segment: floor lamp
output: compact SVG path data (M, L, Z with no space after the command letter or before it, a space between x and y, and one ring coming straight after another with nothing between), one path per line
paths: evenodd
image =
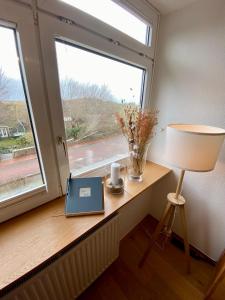
M139 263L140 268L144 264L151 250L159 235L161 234L162 230L169 235L172 231L172 227L175 216L176 209L179 209L180 213L183 230L185 253L187 264L187 272L190 272L190 267L189 244L185 212L185 199L181 194L182 187L185 171L203 172L207 172L214 169L219 152L225 136L225 129L202 125L180 124L171 124L167 126L166 141L166 153L165 157L167 162L181 170L179 179L175 193L169 193L167 196L167 204L165 209L147 248Z

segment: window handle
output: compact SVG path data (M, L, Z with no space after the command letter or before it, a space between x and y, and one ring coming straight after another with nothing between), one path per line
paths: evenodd
M67 147L66 142L63 138L62 136L57 136L57 141L58 145L62 145L63 147L64 153L67 158Z

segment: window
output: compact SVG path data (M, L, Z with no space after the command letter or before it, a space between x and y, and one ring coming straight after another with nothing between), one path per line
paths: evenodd
M71 172L76 176L103 175L108 169L108 165L113 161L123 159L128 153L127 143L115 122L114 113L120 111L124 100L132 105L146 105L150 97L150 87L155 45L155 35L158 17L145 1L134 5L134 14L130 13L133 5L131 0L128 11L110 0L87 1L57 0L34 1L33 5L28 1L0 1L0 172L0 222L6 220L58 197L66 193L66 180ZM152 44L148 43L150 28L152 32Z
M121 135L120 130L115 122L115 113L121 111L123 101L132 105L140 105L142 98L143 77L145 72L144 69L119 61L81 47L79 47L57 40L56 47L61 96L63 107L64 123L66 134L70 171L75 175L125 157L128 151L126 139Z
M93 16L111 26L119 30L140 42L144 44L148 44L148 25L140 19L135 16L117 4L110 0L99 0L95 1L85 0L60 0L67 3Z
M29 113L29 108L27 104L26 94L23 83L23 79L20 66L20 62L17 49L17 42L14 29L0 26L0 40L1 50L0 61L0 201L40 186L43 185L43 181L32 126Z

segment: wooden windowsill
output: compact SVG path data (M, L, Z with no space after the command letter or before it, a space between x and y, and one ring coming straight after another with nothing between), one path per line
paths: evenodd
M24 276L45 263L66 249L75 242L79 240L94 228L137 196L152 185L170 172L170 170L162 166L149 162L146 165L142 183L129 182L125 179L125 190L123 195L111 195L105 191L105 214L97 215L82 216L66 218L64 215L64 205L65 197L59 198L31 211L6 222L0 225L0 292L6 289L11 285Z

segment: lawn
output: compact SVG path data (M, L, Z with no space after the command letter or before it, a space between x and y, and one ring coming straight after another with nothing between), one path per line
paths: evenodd
M5 138L0 138L0 152L3 153L7 153L11 151L13 149L19 149L31 146L35 145L34 144L33 138L31 132L27 132L25 135L17 137Z
M0 141L0 148L6 148L11 149L9 148L14 148L18 147L18 138L1 138Z

